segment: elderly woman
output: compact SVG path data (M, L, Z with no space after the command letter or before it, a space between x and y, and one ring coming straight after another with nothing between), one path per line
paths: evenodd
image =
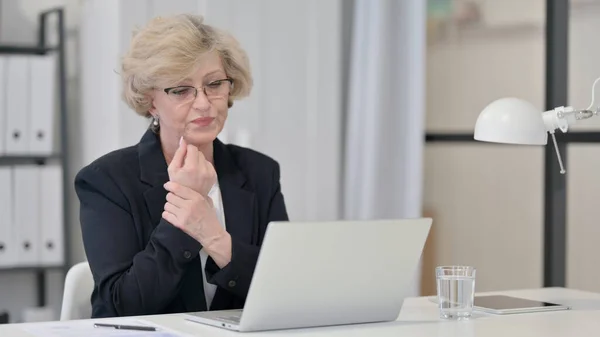
M81 170L75 178L75 187L80 203L80 219L84 246L95 283L91 299L93 309L92 317L109 317L243 308L267 224L272 221L288 221L288 216L281 191L279 166L273 159L252 150L232 145L225 145L216 138L223 128L233 101L249 94L252 83L247 56L232 36L203 23L201 16L180 15L171 17L154 19L133 37L130 48L122 63L123 96L128 105L140 115L151 119L150 126L138 144L106 154Z

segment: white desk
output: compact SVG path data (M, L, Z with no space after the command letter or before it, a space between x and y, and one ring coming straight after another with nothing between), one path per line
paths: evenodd
M439 319L436 305L423 297L406 299L397 322L335 327L275 331L260 333L246 333L242 334L189 322L176 315L145 316L140 318L192 336L242 336L246 335L257 336L342 336L346 337L359 336L379 337L420 336L458 336L462 337L483 336L497 337L514 336L542 336L546 337L559 336L600 336L600 294L579 291L560 288L539 289L497 292L485 294L503 294L538 300L558 302L572 306L574 310L566 311L500 316L489 315L478 313L469 321L447 321ZM0 337L24 337L31 336L21 329L28 324L13 324L9 325L0 325ZM43 323L27 323L31 324L45 324Z

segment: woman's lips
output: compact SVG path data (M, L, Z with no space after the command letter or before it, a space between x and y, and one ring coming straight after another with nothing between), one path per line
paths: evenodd
M195 124L195 125L202 126L202 127L210 125L215 119L215 117L201 117L196 119L195 119L191 122Z

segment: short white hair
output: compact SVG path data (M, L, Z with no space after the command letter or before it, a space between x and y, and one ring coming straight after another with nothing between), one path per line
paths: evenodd
M174 85L188 77L197 70L199 59L205 53L215 51L220 55L226 75L233 80L233 87L229 99L229 106L233 105L233 100L248 96L253 84L248 57L236 39L230 34L203 23L203 17L198 15L182 14L169 17L158 17L152 20L142 29L134 33L129 50L122 59L121 75L123 84L123 98L130 108L145 117L151 117L149 112L152 104L151 91L159 87L163 88Z

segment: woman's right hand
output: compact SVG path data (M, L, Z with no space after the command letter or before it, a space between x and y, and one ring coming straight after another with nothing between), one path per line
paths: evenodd
M206 197L215 183L217 178L215 170L213 166L195 146L189 144L182 138L179 146L168 168L169 180L192 189Z

